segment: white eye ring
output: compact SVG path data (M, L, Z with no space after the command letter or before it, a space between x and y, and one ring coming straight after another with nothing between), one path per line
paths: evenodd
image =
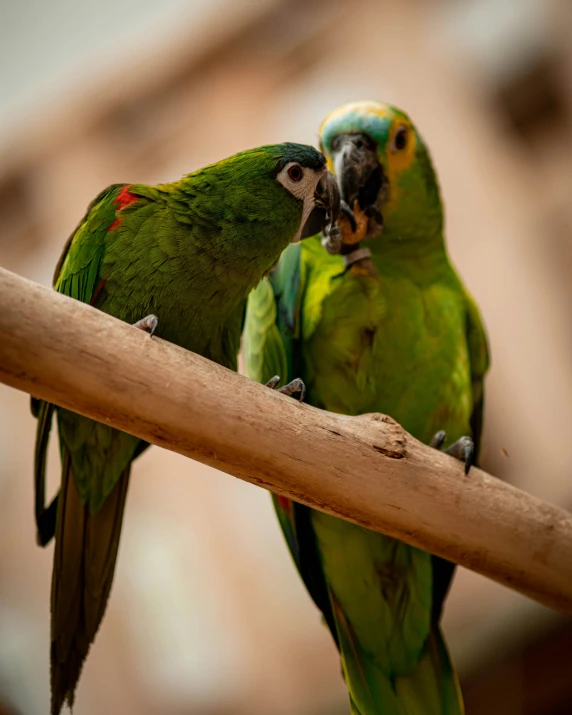
M292 195L299 199L305 199L312 200L317 183L322 174L309 168L303 166L298 162L290 162L280 171L276 178Z
M297 183L301 181L304 176L304 172L301 166L297 164L294 164L288 168L288 175L291 181Z

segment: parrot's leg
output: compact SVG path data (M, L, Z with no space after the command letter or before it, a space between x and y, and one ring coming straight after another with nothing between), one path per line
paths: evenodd
M153 336L158 326L158 319L154 314L150 314L133 324L133 326L144 331L148 333L151 338Z
M462 436L449 447L444 452L464 462L465 468L465 475L468 474L473 463L474 451L474 443L471 437L467 436ZM446 433L442 430L435 434L429 444L433 448L440 450L445 442Z
M299 401L303 402L306 390L304 382L300 378L296 378L284 386L276 390L286 396L290 396L296 393L299 393ZM280 380L280 376L275 376L267 382L265 386L275 390Z

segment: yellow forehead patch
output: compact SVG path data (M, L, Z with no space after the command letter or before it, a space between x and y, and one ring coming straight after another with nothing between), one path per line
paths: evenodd
M372 101L358 101L343 105L332 111L323 121L320 126L320 135L323 135L325 126L330 122L338 120L348 115L360 117L378 118L390 123L389 133L385 142L378 144L378 152L379 158L385 168L390 184L390 196L385 210L392 210L396 206L399 196L399 178L401 173L411 167L415 158L417 139L416 131L406 115L389 105ZM396 138L404 129L406 133L406 142L404 147L400 149ZM325 151L329 170L333 173L333 162L331 156Z
M391 106L372 101L358 101L356 102L348 103L341 106L332 111L321 123L319 129L320 134L322 134L324 126L330 121L338 118L347 114L355 114L363 116L370 115L374 115L382 119L394 119L395 113Z

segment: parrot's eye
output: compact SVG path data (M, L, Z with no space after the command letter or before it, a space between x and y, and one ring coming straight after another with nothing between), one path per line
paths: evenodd
M408 131L406 126L400 126L397 131L394 138L394 147L396 151L401 151L405 149L407 145L408 137Z
M299 165L295 164L288 169L288 175L291 180L296 183L300 181L303 177L303 170Z

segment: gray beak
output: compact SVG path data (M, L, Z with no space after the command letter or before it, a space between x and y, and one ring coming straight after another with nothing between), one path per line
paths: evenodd
M326 171L318 183L314 195L315 205L304 225L301 234L302 239L309 237L322 232L335 223L340 213L340 194L338 186L334 178L330 172Z
M365 134L340 134L335 139L332 153L336 175L339 183L342 199L348 206L353 207L356 200L362 210L376 204L380 191L386 182L384 172L377 155L377 148L375 142Z

